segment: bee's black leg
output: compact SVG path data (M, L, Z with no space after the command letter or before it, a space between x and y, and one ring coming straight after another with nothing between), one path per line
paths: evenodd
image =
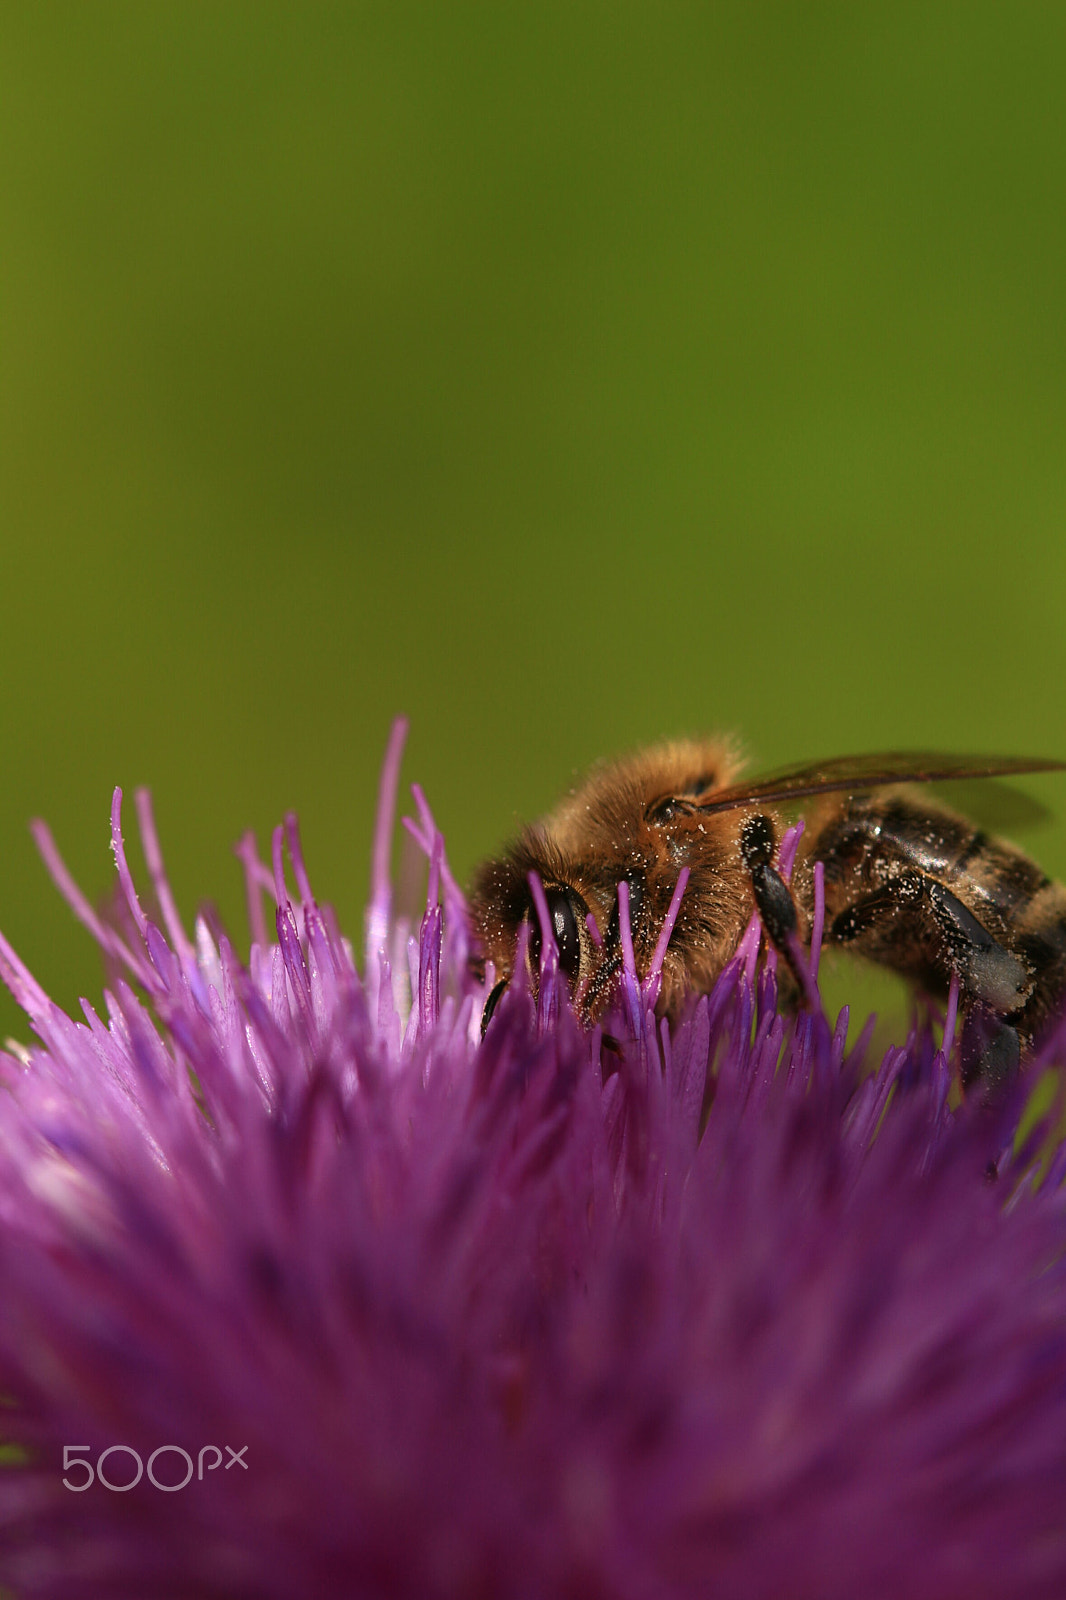
M878 888L858 898L837 915L830 927L829 934L833 942L848 943L862 940L863 936L895 918L907 908L916 905L921 899L924 892L925 879L923 874L915 869L900 873Z
M796 909L789 886L772 864L775 844L774 826L766 816L757 815L746 820L741 831L741 854L750 875L757 910L768 937L787 962L802 991L808 993L810 982L809 976L802 968L798 950Z
M969 1090L979 1079L987 1090L994 1091L1012 1079L1019 1070L1021 1054L1021 1039L1018 1029L980 1003L976 1003L967 1009L963 1024L960 1046L960 1070L963 1086Z
M873 934L884 945L891 919L911 915L927 938L936 929L945 976L954 971L963 991L964 1022L961 1053L963 1083L969 1085L979 1078L991 1089L1010 1078L1019 1066L1021 1037L1008 1019L1022 1008L1032 992L1033 981L1024 962L994 939L977 917L943 884L915 868L897 874L841 911L832 924L830 938L839 943L862 942L865 934Z
M1021 1007L1032 993L1033 983L1026 966L1020 958L997 943L967 907L937 881L929 879L927 891L934 915L950 950L962 984L991 1010L1001 1015L1008 1015Z
M784 951L786 939L797 930L797 916L790 889L772 864L775 842L773 826L767 817L759 815L750 818L744 823L741 834L741 853L751 878L753 892L760 917L769 937L776 946Z
M1023 960L995 941L977 917L940 882L914 868L898 874L845 908L833 921L830 936L835 943L861 942L862 936L908 910L936 928L946 949L945 972L955 971L966 993L1003 1017L1019 1009L1032 993L1032 981Z

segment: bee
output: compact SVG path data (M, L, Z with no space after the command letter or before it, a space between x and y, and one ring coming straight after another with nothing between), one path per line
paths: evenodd
M957 979L962 1026L960 1059L963 1081L1002 1082L1023 1063L1066 990L1066 891L1023 853L912 786L920 783L1064 769L1066 762L898 752L829 760L740 783L737 751L723 740L668 742L595 770L545 820L527 827L503 855L482 864L473 881L471 920L482 963L491 961L499 979L486 1005L484 1027L514 971L523 923L531 982L537 987L541 938L530 875L540 878L558 954L579 1018L590 1027L608 1011L624 962L619 886L625 884L637 976L647 975L683 868L689 877L662 961L657 1012L674 1020L690 995L709 991L737 949L754 910L758 912L766 940L784 956L780 971L793 1002L811 990L803 965L815 918L815 867L822 863L825 944L847 948L894 971L936 999ZM795 802L801 802L805 825L789 883L775 863L779 841Z

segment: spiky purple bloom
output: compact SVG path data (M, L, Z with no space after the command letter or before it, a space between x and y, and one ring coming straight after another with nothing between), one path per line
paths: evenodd
M536 1001L513 985L480 1042L481 991L467 977L462 907L424 800L415 827L431 859L429 906L415 937L390 913L383 826L362 969L309 888L293 823L276 833L270 870L244 845L256 936L247 966L201 920L190 942L170 898L145 798L138 805L161 927L143 912L125 863L116 795L112 830L129 929L123 936L97 920L44 844L66 892L124 975L81 1023L62 1014L3 942L0 962L41 1043L26 1055L0 1057L0 1441L0 1580L18 1595L60 1597L499 1597L1060 1596L1066 1592L1066 1156L1046 1119L1019 1135L1023 1095L993 1111L949 1102L950 1069L924 1024L872 1074L819 1014L777 1015L772 970L752 982L754 944L668 1036L631 971L623 988L616 1071L602 1081L600 1036L580 1032L549 962ZM63 1446L94 1464L114 1445L103 1472L120 1485L161 1446L179 1446L201 1470L183 1489L64 1487ZM163 1484L182 1479L184 1458L172 1449L152 1469ZM260 889L277 901L272 941L261 923Z

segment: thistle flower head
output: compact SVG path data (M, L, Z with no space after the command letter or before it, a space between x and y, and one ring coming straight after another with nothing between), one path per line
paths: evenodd
M627 963L610 1050L575 1023L546 928L538 991L515 979L481 1040L482 989L469 975L463 903L423 796L411 827L430 859L428 906L417 931L393 914L386 866L400 734L390 750L362 960L313 896L293 819L275 833L269 866L242 842L254 938L247 963L202 918L189 938L171 899L146 796L136 802L158 917L144 910L126 863L117 793L111 826L125 922L118 932L84 901L41 831L51 869L116 972L102 1010L66 1017L1 939L0 966L39 1042L0 1059L0 1582L27 1596L653 1596L1057 1596L1066 1591L1066 1152L1052 1136L1058 1108L1033 1121L1024 1088L994 1108L952 1103L950 1065L925 1020L876 1067L815 1009L779 1015L772 967L757 965L757 938L671 1031L655 1020L654 976L642 986Z

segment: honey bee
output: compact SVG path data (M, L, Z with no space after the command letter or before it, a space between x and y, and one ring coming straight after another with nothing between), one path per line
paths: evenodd
M815 916L815 866L823 865L825 940L888 967L934 998L946 995L954 975L960 988L962 1081L1000 1082L1023 1063L1066 989L1066 891L1021 852L910 786L927 782L1063 769L1066 762L899 753L830 760L739 783L740 761L728 742L707 740L666 743L593 771L543 822L527 827L501 857L485 862L475 874L470 915L482 962L492 961L498 981L485 1007L485 1023L514 972L520 929L528 923L527 960L536 987L541 939L530 875L540 877L558 954L579 1018L591 1027L610 1006L623 963L619 886L625 884L637 976L648 973L682 869L690 874L662 962L658 1012L675 1019L688 995L708 991L736 951L754 909L767 939L785 957L780 970L794 1001L810 988L802 967ZM789 806L802 800L805 824L790 883L774 863Z

